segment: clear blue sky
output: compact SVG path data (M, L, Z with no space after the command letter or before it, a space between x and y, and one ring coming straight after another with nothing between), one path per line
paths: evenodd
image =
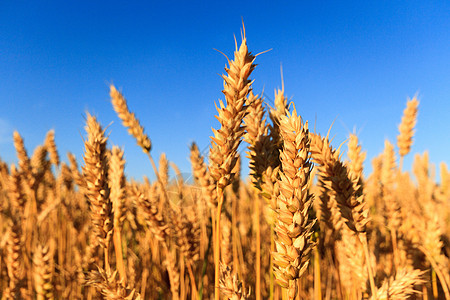
M48 129L54 129L61 157L70 150L80 158L83 152L84 116L86 111L97 115L104 126L111 124L108 128L111 143L124 146L129 174L136 178L153 173L146 157L121 125L110 104L108 84L113 83L122 90L152 140L155 160L163 152L185 172L190 172L188 145L195 140L203 150L208 146L211 127L218 128L214 101L224 98L221 93L222 81L218 74L222 73L226 60L215 48L231 56L234 49L233 35L240 36L241 18L245 23L249 48L256 53L272 48L273 50L257 58L258 67L253 74L255 92L259 94L264 87L269 103L273 97L273 90L281 85L279 64L283 65L286 94L291 97L304 118L324 134L336 118L332 131L336 145L345 140L350 132L356 131L370 159L382 151L385 139L396 142L397 129L407 98L419 92L421 102L413 152L422 152L428 148L432 162L450 161L450 1L319 1L207 1L7 1L0 1L0 157L7 162L16 162L12 139L12 130L18 130L23 136L29 153L42 142ZM408 156L406 167L411 163L412 155Z

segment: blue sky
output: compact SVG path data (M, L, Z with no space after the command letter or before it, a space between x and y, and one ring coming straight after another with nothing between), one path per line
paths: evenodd
M280 64L283 68L286 94L295 102L297 109L319 132L326 133L332 122L336 120L332 129L335 145L339 145L353 131L357 132L370 160L384 149L384 139L396 142L397 129L407 98L418 92L421 100L413 153L429 150L432 163L450 162L450 1L319 1L225 1L0 1L0 157L7 162L16 162L12 139L13 129L22 133L29 153L44 140L47 131L54 128L61 157L71 150L80 160L83 152L84 116L86 111L95 114L108 130L111 143L125 147L128 174L136 178L153 173L146 157L121 125L110 104L107 86L112 82L122 91L152 140L155 160L163 152L185 172L190 173L188 145L195 140L201 149L208 148L211 127L218 128L214 100L223 99L221 74L226 60L215 48L231 56L234 49L233 35L240 36L241 20L245 22L249 48L255 53L272 49L255 60L258 65L253 74L255 92L260 93L264 89L269 104L273 98L273 90L281 85ZM408 169L413 158L410 154L404 163Z

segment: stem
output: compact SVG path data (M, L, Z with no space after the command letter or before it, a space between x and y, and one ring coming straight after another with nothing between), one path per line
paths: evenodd
M256 285L255 292L256 300L260 300L261 298L261 259L261 238L260 223L260 219L259 196L258 191L255 187L254 192L255 201L254 206L255 213L256 233Z
M436 272L441 284L441 286L444 292L446 300L450 300L450 296L449 287L444 275L439 268L435 260L434 259L428 252L424 247L420 246L417 248L422 251L430 262L430 263L432 267Z
M393 254L394 266L395 270L397 270L399 261L398 246L396 230L394 229L392 229L390 230L392 242L393 248Z
M242 278L241 267L239 263L237 239L238 239L237 224L238 211L237 208L237 199L236 195L233 195L232 200L232 224L231 228L232 234L232 242L233 262L233 266L237 271L239 275L239 278Z
M180 298L181 300L185 300L186 298L186 294L185 275L185 262L184 257L180 257L179 264L180 262ZM180 256L182 256L181 254Z
M360 233L359 235L359 239L363 245L364 251L365 252L366 264L368 270L370 286L371 288L372 298L373 296L375 300L377 296L377 288L375 284L374 279L373 271L371 263L370 258L367 240L367 237L365 233Z
M289 300L288 295L288 289L284 288L282 288L281 291L282 300Z
M432 284L433 296L434 298L438 298L438 289L437 282L436 273L434 269L430 270L432 271L431 276L432 274Z
M428 293L426 285L427 284L423 284L422 286L422 290L423 300L428 300Z
M314 249L314 294L315 299L321 300L322 299L321 282L320 263L320 257L317 245Z
M247 288L246 287L246 281L243 273L242 272L242 268L239 266L243 265L241 266L245 265L244 255L243 252L241 238L239 233L237 229L237 243L239 259L239 265L238 272L241 272L237 274L240 276L242 283L243 289Z
M197 298L197 289L194 275L192 269L191 263L187 261L188 274L189 274L191 284L192 294L191 299L193 299Z
M217 222L216 230L215 235L216 233L215 244L214 242L215 254L216 254L214 258L215 262L215 300L219 300L220 294L219 286L220 256L220 247L221 243L220 228L221 211L223 204L224 197L223 193L223 189L219 187L217 187L218 200L218 204L216 214L216 224Z
M126 285L127 278L124 263L122 250L121 233L120 229L114 229L113 239L116 258L116 263L120 278L124 285L125 287Z
M214 237L213 232L211 229L208 239L208 245L205 254L203 262L202 271L199 280L199 288L198 299L201 300L203 299L203 277L205 276L208 262L208 257L211 247L211 238ZM212 228L214 228L214 224L212 221Z
M273 267L274 269L273 257L272 253L275 251L274 234L274 224L271 224L270 227L271 233L270 256L270 268L269 272L270 280L269 286L270 296L270 300L274 300L274 278Z
M145 299L145 295L146 289L147 281L149 274L149 272L147 268L145 268L142 273L141 284L141 292L140 292L142 299Z
M338 299L340 300L344 299L344 295L342 286L340 273L339 270L339 262L335 259L337 251L336 250L336 245L333 241L332 250L333 251L327 251L330 264L332 266L335 273L336 281L336 288L338 291Z
M109 261L109 253L108 249L109 251L107 244L104 248L104 252L105 266L105 270L108 275L111 274L110 266Z

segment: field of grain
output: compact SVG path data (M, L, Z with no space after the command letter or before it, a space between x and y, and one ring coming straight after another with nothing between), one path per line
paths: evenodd
M403 116L399 116L397 141L386 141L383 153L371 160L373 170L372 174L362 173L366 155L354 134L338 147L332 145L328 133L314 132L307 120L301 118L302 111L288 102L283 89L275 91L275 107L268 107L252 88L252 75L257 57L248 50L245 33L222 76L224 100L217 104L217 117L221 127L213 130L209 152L206 158L194 142L189 150L195 183L185 181L178 168L162 154L156 161L152 156L151 132L147 134L123 96L114 86L109 87L112 107L148 158L144 163L153 168L156 179L151 183L146 177L141 181L126 179L124 151L109 141L107 129L94 116L87 114L84 139L85 147L81 167L74 155L67 153L68 164L61 161L55 142L55 131L49 131L44 142L31 153L26 148L23 137L16 131L13 137L18 161L17 165L0 163L0 299L312 299L450 299L450 173L445 164L440 164L440 182L436 181L427 153L415 155L411 173L404 171L404 157L410 155L419 104L416 96L407 101ZM239 147L246 147L250 165L250 177L241 177ZM177 174L176 180L169 180L169 167Z

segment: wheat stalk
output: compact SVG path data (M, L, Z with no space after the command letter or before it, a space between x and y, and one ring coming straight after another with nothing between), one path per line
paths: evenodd
M394 180L394 175L397 169L395 159L394 146L390 142L386 140L385 143L385 148L383 154L383 161L381 173L381 179L383 195L383 201L385 208L385 212L387 223L388 228L391 234L391 239L393 247L394 260L394 264L397 268L399 263L399 258L397 238L397 232L401 222L400 216L401 218L400 208L399 204L393 193L395 181Z
M217 118L221 125L221 128L217 130L213 129L214 136L211 137L210 163L209 168L212 177L216 183L218 198L218 203L216 221L216 236L214 245L215 253L215 299L219 300L219 271L220 249L220 216L223 203L223 191L225 187L231 183L234 176L233 169L237 161L237 149L245 132L245 128L241 125L246 114L246 98L251 88L251 82L248 78L256 66L253 64L255 57L248 50L245 34L244 32L240 48L236 47L233 61L228 61L229 67L225 69L227 76L223 75L224 85L223 93L225 94L226 105L220 100L217 108L218 114Z
M122 282L126 285L126 272L123 259L122 246L122 228L126 215L125 199L126 195L126 190L125 188L126 180L124 172L125 163L123 150L115 146L111 149L111 155L109 165L109 177L110 197L114 214L113 217L113 223L114 231L113 235L114 247L116 255L117 267Z

